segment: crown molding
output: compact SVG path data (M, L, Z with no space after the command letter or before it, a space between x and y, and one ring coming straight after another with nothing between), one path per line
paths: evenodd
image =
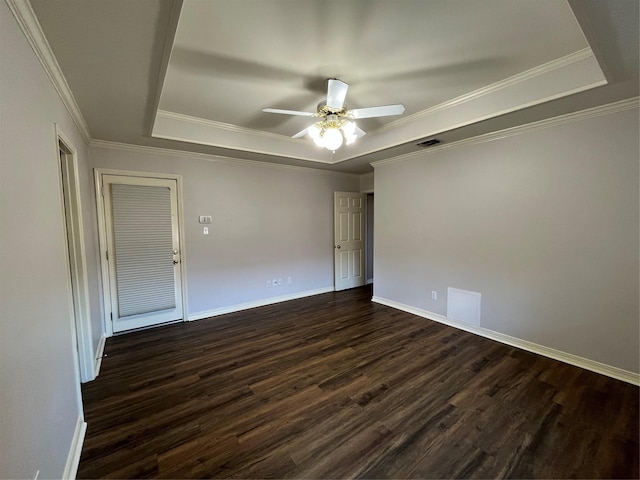
M230 124L192 116L163 110L157 110L157 117L161 117L188 123L200 125L229 132L274 139L291 142L297 144L306 143L303 139L296 139L279 134L251 129Z
M388 148L390 143L398 140L396 134L401 137L399 143L407 143L471 124L604 85L608 83L590 47L578 51L451 100L398 120L372 132L371 142L360 144L350 156L347 152L338 155L337 161L344 161Z
M87 144L91 141L91 135L87 124L51 48L32 8L28 0L6 0L7 4L50 80Z
M580 121L601 116L609 115L640 107L640 97L633 97L628 99L575 112L493 132L461 140L447 144L441 144L427 150L420 150L370 163L374 167L384 166L430 155L449 149L478 144L532 132L561 125Z
M500 91L510 87L536 78L540 76L568 66L572 64L589 58L593 56L591 48L587 47L583 49L535 67L520 73L494 83L473 91L411 115L406 116L385 125L371 133L377 133L392 129L407 123L411 123L429 116L437 112L449 109L456 106Z
M361 174L324 170L316 168L299 166L281 164L229 157L218 155L157 147L136 145L124 143L100 140L92 140L89 145L90 147L156 155L171 156L177 156L199 160L203 160L212 162L273 168L301 173L305 173L352 178L360 178Z
M264 132L206 119L160 110L156 116L152 137L226 148L273 156L326 164L330 165L336 163L334 154L324 149L311 149L309 143L303 139L295 139L285 136L269 132Z

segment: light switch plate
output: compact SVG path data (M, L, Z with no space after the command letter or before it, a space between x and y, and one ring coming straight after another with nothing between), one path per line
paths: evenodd
M212 217L210 216L199 216L199 223L202 224L211 224L212 222Z

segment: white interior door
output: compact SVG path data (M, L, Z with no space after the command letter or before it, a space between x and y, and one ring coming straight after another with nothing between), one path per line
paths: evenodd
M364 257L364 194L348 192L334 192L334 257L335 291L361 286L365 284Z
M172 179L121 176L103 174L102 179L102 191L104 198L107 250L106 254L109 272L110 311L108 320L112 321L113 333L175 321L183 318L178 209L177 202L177 182Z

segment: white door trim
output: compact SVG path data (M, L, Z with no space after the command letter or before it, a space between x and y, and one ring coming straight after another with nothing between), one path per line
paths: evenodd
M158 173L96 168L94 172L95 191L97 208L101 279L103 288L102 300L107 338L114 335L111 319L111 298L108 262L106 254L107 250L106 221L104 199L102 189L102 175L116 175L128 177L134 177L164 179L175 180L177 186L178 220L178 234L181 247L180 265L183 319L185 322L188 316L186 269L186 249L184 229L183 184L181 175L173 174L162 174Z
M72 294L72 303L74 314L74 323L80 379L81 383L95 380L95 369L90 310L86 253L84 238L80 184L78 169L77 150L69 138L64 133L57 124L54 124L56 156L58 165L62 207L66 221L64 225L65 237L65 243L69 265L69 281ZM60 155L60 150L64 150L64 156ZM62 183L65 177L67 182Z

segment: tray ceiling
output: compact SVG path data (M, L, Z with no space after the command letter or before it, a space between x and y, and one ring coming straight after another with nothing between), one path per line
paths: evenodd
M563 0L484 0L480 3L466 0L349 0L255 0L167 1L31 0L31 4L88 123L93 139L162 146L290 164L366 172L368 156L394 151L428 137L455 131L608 83L574 6ZM326 78L338 78L348 83L347 105L353 108L402 103L407 107L404 116L369 119L358 122L368 135L334 153L317 148L310 140L289 138L309 124L309 118L262 113L264 107L311 111L326 97ZM74 25L74 29L65 28L65 19ZM628 28L637 35L637 24Z

